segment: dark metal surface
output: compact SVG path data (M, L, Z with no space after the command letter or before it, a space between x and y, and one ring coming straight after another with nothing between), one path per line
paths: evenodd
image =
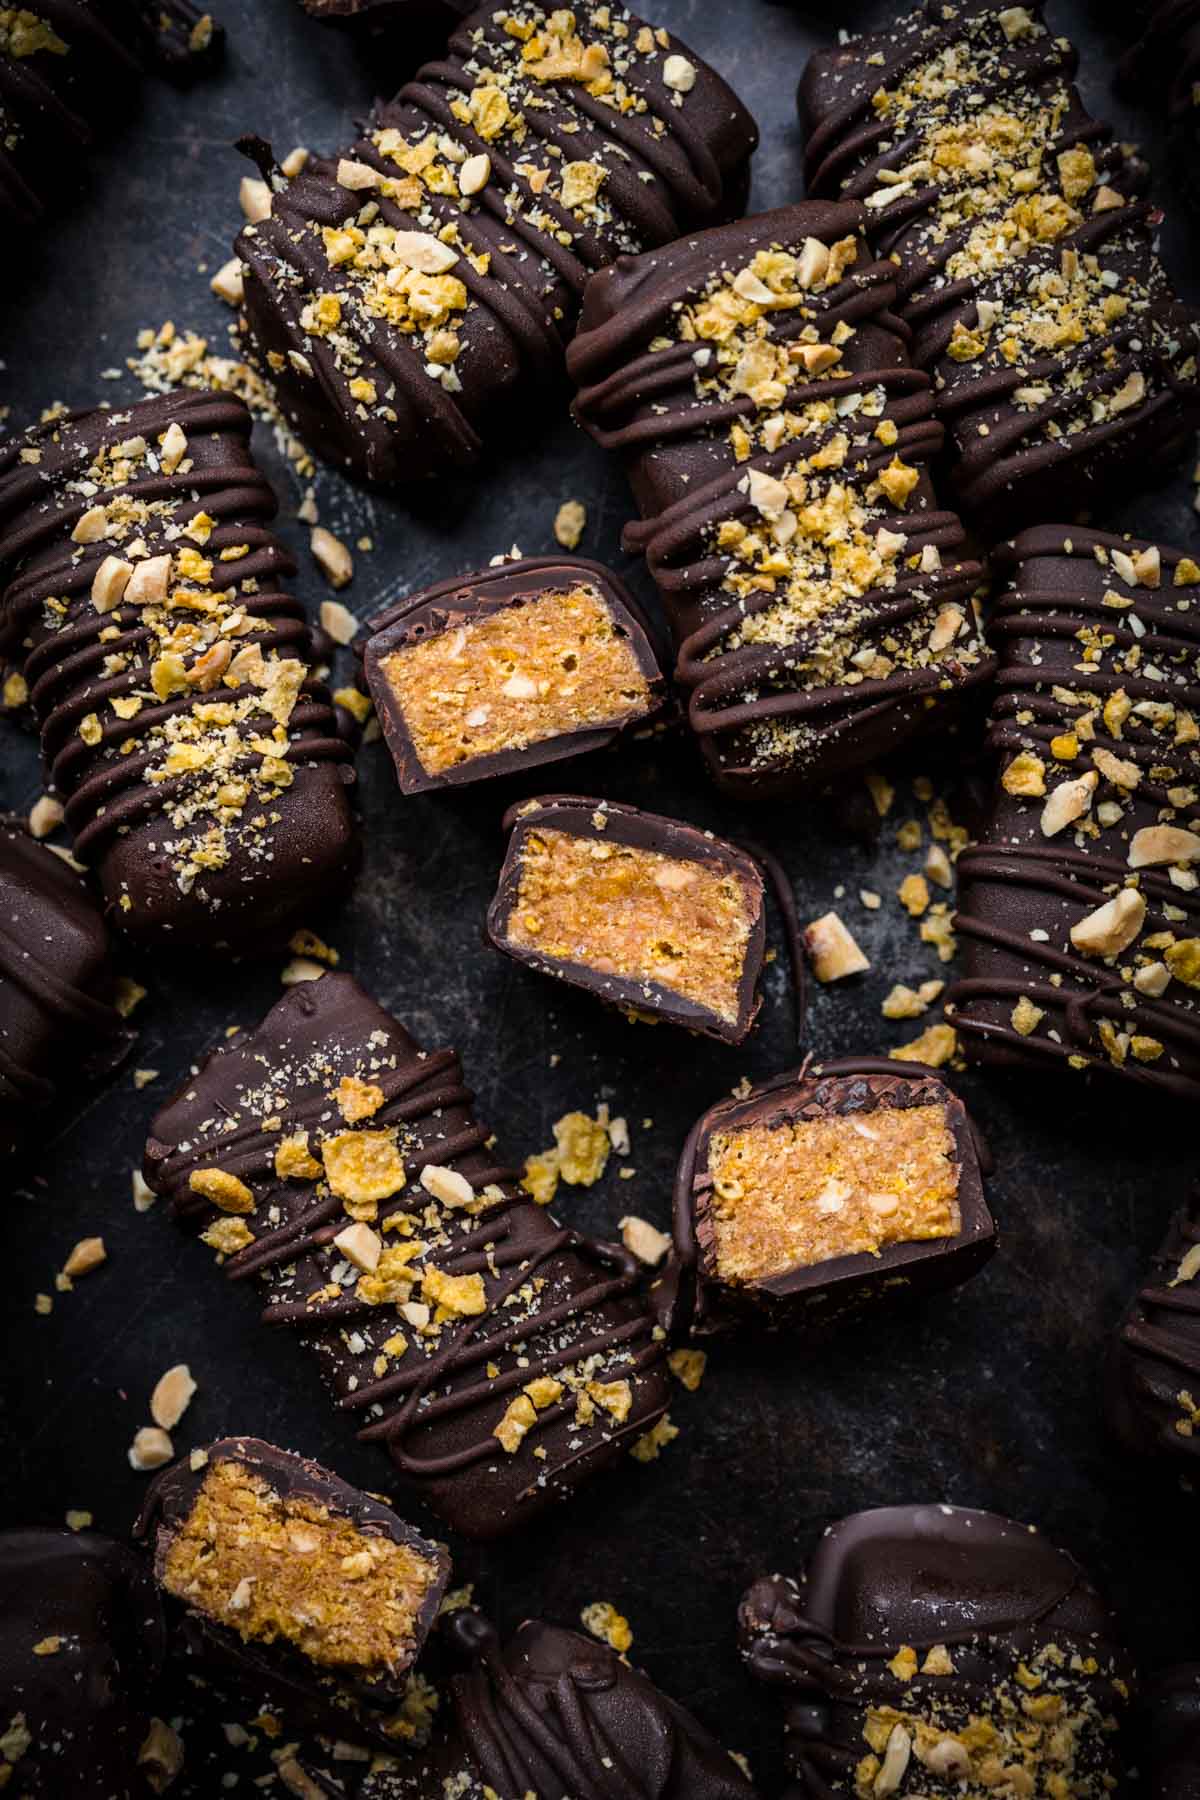
M733 1613L742 1588L763 1570L793 1569L828 1521L861 1505L937 1498L998 1508L1038 1523L1104 1578L1146 1665L1197 1653L1192 1501L1115 1456L1099 1416L1101 1360L1108 1333L1195 1160L1195 1121L1145 1109L1109 1087L973 1079L963 1084L999 1158L992 1194L1002 1249L969 1287L911 1310L882 1310L818 1348L740 1342L712 1350L705 1385L672 1408L683 1435L654 1463L603 1481L537 1531L487 1552L456 1546L456 1571L507 1629L528 1613L572 1623L586 1602L609 1599L632 1621L635 1658L751 1761L769 1796L780 1778L775 1709L753 1692L733 1653ZM722 830L751 830L786 861L805 920L837 906L873 958L869 976L816 994L806 1043L822 1055L891 1046L922 1028L880 1019L890 985L945 973L893 897L919 856L898 851L894 827L923 813L898 770L896 808L872 843L815 802L739 818L710 794L691 746L675 735L554 769L554 779L402 800L381 745L360 756L367 862L351 900L322 926L342 961L429 1045L457 1045L486 1117L514 1158L547 1145L559 1114L603 1100L630 1121L634 1148L592 1190L560 1189L561 1216L610 1234L627 1211L667 1224L672 1166L690 1123L743 1076L757 1081L796 1061L783 953L769 969L762 1025L740 1051L624 1020L482 948L481 925L502 855L499 816L513 797L546 787L609 795ZM279 994L279 963L236 965L211 955L150 967L124 956L149 988L132 1063L42 1145L3 1208L7 1255L0 1523L51 1523L86 1507L103 1530L127 1532L146 1483L125 1461L156 1378L175 1361L189 1362L200 1391L175 1437L179 1450L225 1432L252 1432L329 1461L344 1477L395 1492L388 1465L329 1408L302 1353L258 1327L254 1296L225 1285L205 1248L185 1240L159 1212L134 1213L129 1184L151 1113L230 1023L252 1024ZM94 161L87 191L50 230L8 249L3 332L4 398L21 424L51 403L135 398L133 378L100 379L133 352L137 330L171 319L224 345L230 315L206 288L237 228L238 132L325 148L339 143L375 88L394 87L403 71L368 66L344 40L304 18L297 0L222 0L231 49L223 73L185 96L150 83L141 110ZM629 504L621 477L567 420L564 404L531 443L496 457L475 484L403 500L364 493L322 470L316 484L322 520L346 540L373 539L344 598L361 617L408 589L479 564L515 541L529 554L553 550L552 516L565 498L588 504L583 552L613 563L652 604L648 583L617 547ZM653 12L720 67L749 102L763 129L753 188L756 208L798 197L800 156L792 93L806 53L830 34L820 16L751 0L659 0ZM1063 4L1052 15L1083 44L1085 97L1157 156L1159 198L1172 202L1155 109L1120 108L1107 90L1117 43ZM1115 523L1195 544L1189 469L1166 492L1133 502ZM5 727L0 743L0 807L25 811L41 789L33 745ZM33 1307L79 1236L103 1233L110 1261L39 1317ZM250 1788L248 1753L223 1746L209 1764L195 1725L180 1798L218 1793L218 1769ZM280 494L285 531L302 547L297 484L263 431L261 453ZM1200 272L1180 215L1166 225L1168 259L1186 294L1200 298ZM905 764L941 785L963 762L959 747L933 743ZM305 550L301 592L314 609L327 592ZM896 8L837 9L873 23ZM880 911L863 909L860 888L884 895ZM132 1068L158 1071L138 1092Z

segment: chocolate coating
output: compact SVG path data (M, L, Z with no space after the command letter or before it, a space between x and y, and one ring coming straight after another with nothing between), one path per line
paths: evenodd
M812 57L800 85L809 193L866 201L874 247L899 265L898 309L914 330L913 360L934 377L937 407L950 432L958 493L990 536L1049 515L1066 517L1161 477L1189 448L1200 412L1196 360L1200 315L1178 300L1157 258L1153 235L1159 216L1144 197L1147 167L1087 112L1073 84L1077 52L1045 23L1038 0L1019 10L996 0L968 0L948 13L939 0L927 3L893 25Z
M110 918L131 935L162 945L209 943L247 946L285 937L287 926L344 887L356 865L357 837L347 794L354 772L326 690L312 675L312 641L303 608L281 585L295 564L269 529L276 499L249 454L250 414L236 397L181 391L124 409L64 415L25 433L0 453L0 656L16 663L29 687L50 783L62 798L77 854L95 867ZM131 595L135 578L170 561L158 596L98 608L95 591L113 564L125 567ZM187 454L173 473L163 467L159 443L172 426L183 434Z
M189 1457L163 1472L151 1486L134 1534L152 1550L155 1575L169 1608L177 1604L163 1583L172 1543L191 1513L212 1466L234 1462L264 1481L282 1499L307 1501L350 1523L359 1533L406 1546L439 1571L416 1617L412 1655L405 1667L354 1676L323 1668L281 1637L274 1642L248 1640L195 1608L184 1604L184 1638L190 1650L234 1678L252 1703L262 1704L265 1696L285 1710L289 1720L313 1730L349 1737L364 1735L389 1745L388 1724L405 1699L407 1669L415 1662L436 1617L450 1572L449 1554L406 1523L388 1505L349 1484L318 1463L255 1438L237 1437L220 1440L204 1448L205 1464L195 1469Z
M1144 1700L1146 1794L1149 1800L1200 1800L1200 1664L1185 1664L1160 1672L1147 1684Z
M525 558L438 583L387 607L368 622L369 636L363 649L364 672L403 793L411 793L491 779L606 747L632 725L646 723L665 703L664 683L643 613L621 581L602 565L579 558ZM619 635L627 641L649 690L645 703L611 725L589 726L540 738L513 750L472 757L439 773L425 770L399 707L392 695L381 663L398 649L511 608L517 618L522 604L541 595L582 584L596 590Z
M890 1783L878 1791L904 1795L948 1791L976 1800L1008 1764L1034 1780L1029 1792L1055 1792L1038 1777L1057 1778L1065 1792L1092 1800L1124 1789L1123 1719L1132 1675L1107 1609L1073 1558L1028 1528L991 1513L941 1505L892 1507L855 1514L826 1530L800 1581L777 1575L758 1582L744 1595L739 1614L740 1645L753 1675L785 1692L788 1758L806 1800L860 1792L855 1779Z
M933 412L929 380L910 365L910 332L891 311L898 276L891 263L872 261L862 234L866 215L859 205L809 202L687 237L659 254L623 258L589 283L579 332L568 356L577 417L598 443L621 454L644 523L626 528L626 547L643 549L670 620L690 720L715 780L732 792L752 797L792 793L871 761L921 730L946 722L946 707L990 672L971 604L983 571L963 554L964 534L956 514L940 509L928 469L944 438ZM801 275L812 244L834 253L822 272Z
M150 1726L150 1690L162 1666L166 1638L157 1592L146 1568L127 1548L100 1534L50 1530L17 1530L0 1534L0 1686L5 1767L11 1766L11 1792L21 1800L62 1800L94 1796L96 1800L132 1800L151 1791L138 1769L138 1755ZM60 1640L56 1649L47 1649L47 1640Z
M89 891L79 876L48 848L34 840L18 822L0 818L0 1154L11 1153L32 1132L41 1132L66 1074L99 1075L119 1063L132 1039L112 1003L114 988L108 935Z
M776 1076L741 1099L721 1101L707 1111L689 1134L677 1169L674 1197L674 1253L665 1287L676 1292L673 1325L679 1330L702 1336L750 1322L777 1328L815 1330L829 1325L875 1301L904 1295L921 1296L958 1284L976 1274L995 1250L996 1229L986 1203L983 1178L991 1162L960 1099L938 1076L919 1064L851 1059ZM753 1124L770 1131L795 1121L840 1116L867 1119L880 1108L944 1107L952 1139L961 1229L952 1237L887 1244L878 1251L835 1257L752 1282L726 1282L719 1269L707 1148L714 1134Z
M1143 18L1141 8L1131 17L1124 7L1119 9L1118 26L1127 30L1131 24L1141 25L1141 35L1119 65L1117 81L1130 100L1161 113L1165 106L1172 157L1173 192L1177 186L1193 209L1200 206L1200 185L1196 178L1198 143L1198 114L1194 96L1200 76L1200 0L1162 0Z
M633 16L622 13L602 30L595 12L580 16L582 36L549 31L549 12L521 15L540 27L543 56L523 56L528 44L503 29L503 12L488 5L471 14L451 37L445 59L429 64L391 102L378 106L364 135L343 154L361 170L353 189L338 185L339 158L314 159L290 185L277 175L271 218L243 230L236 247L245 267L245 309L252 338L296 431L316 453L372 483L396 484L469 467L539 387L553 387L587 276L622 252L665 243L692 226L736 214L744 202L757 128L729 87L673 37L664 48ZM386 270L411 251L378 240L393 230L450 240L449 273L419 284L418 310L408 308L409 278L387 285ZM488 157L489 177L473 195L460 195L457 166L435 150L441 134L456 142L466 158ZM695 79L678 107L664 74L671 57L684 57ZM371 204L374 245L348 237L365 202ZM633 103L626 110L611 104L614 81L623 83ZM322 294L336 296L336 320L318 316ZM269 151L252 151L269 172Z
M1127 1451L1187 1474L1200 1456L1200 1309L1200 1196L1200 1189L1175 1212L1142 1284L1126 1312L1110 1349L1107 1386L1108 1413L1114 1431Z
M997 551L996 569L1004 583L990 628L1002 654L987 743L1001 758L1000 780L981 842L960 857L958 931L964 945L964 978L950 990L957 1028L969 1057L997 1066L1059 1070L1098 1068L1185 1102L1200 1095L1200 902L1195 873L1200 852L1200 688L1194 671L1200 638L1200 567L1180 551L1074 527L1045 525ZM1104 954L1074 942L1069 933L1123 892L1131 921L1124 946ZM1081 796L1064 823L1056 809L1073 790ZM1159 844L1179 847L1174 869ZM1157 585L1138 578L1134 559ZM1163 822L1177 835L1163 841Z
M266 1293L265 1323L296 1332L312 1350L339 1409L370 1421L360 1435L385 1444L396 1466L451 1526L483 1538L524 1523L620 1455L666 1411L668 1387L663 1346L655 1341L636 1260L622 1249L563 1228L525 1196L514 1174L496 1161L453 1051L426 1052L347 975L329 974L288 992L258 1027L208 1057L197 1076L155 1117L146 1153L146 1176L179 1221L219 1248L230 1219L189 1184L192 1171L216 1167L245 1183L254 1202L242 1247L227 1256L231 1279L259 1276ZM276 1174L275 1158L284 1137L306 1130L315 1150L343 1125L331 1093L347 1075L382 1089L382 1102L365 1123L372 1132L396 1131L405 1184L380 1200L375 1220L387 1248L416 1236L425 1250L408 1279L395 1278L396 1300L367 1300L334 1237L351 1223L326 1181ZM400 1307L411 1299L437 1312L432 1289L440 1276L479 1278L483 1310L437 1323L428 1331ZM462 1177L475 1193L470 1207L438 1204L418 1177L428 1164ZM513 1406L535 1412L511 1452L493 1435ZM559 1395L539 1386L536 1410L524 1390L543 1377L563 1384ZM421 1283L436 1271L422 1303Z
M625 1011L652 1016L724 1042L740 1043L750 1031L762 1003L758 988L767 945L763 880L754 859L728 842L689 825L629 806L572 795L552 795L518 803L505 814L502 826L511 833L496 892L487 914L486 937L491 946L530 968L582 988ZM615 842L668 857L686 859L723 875L731 874L740 884L751 923L738 986L737 1015L731 1020L656 981L608 973L585 962L564 960L513 942L507 935L508 924L519 897L522 851L529 834L545 828L601 844Z

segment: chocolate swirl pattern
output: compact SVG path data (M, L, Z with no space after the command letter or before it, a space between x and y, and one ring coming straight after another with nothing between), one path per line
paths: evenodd
M743 1598L739 1618L742 1652L755 1676L786 1694L788 1757L805 1800L854 1795L955 1795L974 1800L1002 1791L1044 1800L1064 1793L1090 1800L1121 1790L1123 1720L1133 1671L1114 1637L1111 1617L1073 1558L1032 1531L994 1514L941 1505L897 1507L855 1514L826 1531L800 1582L779 1574L756 1583Z
M364 135L339 157L314 160L290 185L258 147L273 188L270 217L245 227L236 246L245 267L245 311L259 357L294 427L315 452L372 482L399 483L472 465L517 398L556 378L586 280L617 255L667 242L681 231L733 215L744 202L757 128L726 83L678 41L614 6L551 11L487 6L473 13L452 36L445 59L426 66L393 101L377 108Z
M874 248L897 265L897 307L914 332L913 359L933 377L937 409L951 433L960 498L993 535L1048 513L1066 517L1136 483L1153 482L1188 450L1200 413L1197 361L1200 317L1177 299L1155 253L1157 214L1143 196L1146 167L1085 109L1072 81L1078 57L1066 40L1051 34L1038 3L1013 8L982 0L951 8L929 1L887 31L861 37L811 58L801 85L801 111L808 131L807 186L812 195L862 201Z
M1200 1090L1200 613L1200 565L1178 550L1073 527L1049 526L1029 531L997 553L996 568L1005 582L991 628L1002 657L987 742L1001 758L999 782L984 839L960 858L958 930L965 946L965 978L950 991L966 1052L982 1062L1046 1069L1102 1069L1178 1099L1194 1101Z
M0 820L0 1153L10 1153L43 1125L45 1112L54 1104L63 1070L98 1074L121 1060L130 1038L113 1003L115 990L108 937L97 909L82 880L53 852L31 838L19 824Z
M982 571L961 553L965 536L956 515L939 508L927 466L943 444L926 379L908 362L909 331L891 312L896 271L867 256L860 206L803 204L686 239L653 257L625 258L593 280L567 364L578 387L576 414L598 443L623 455L643 522L626 529L627 545L643 549L670 618L677 648L676 678L688 694L688 716L716 780L733 792L787 792L869 761L921 728L990 670L972 602Z
M353 1416L449 1523L482 1538L523 1523L619 1456L664 1415L667 1391L664 1349L641 1294L639 1266L629 1253L561 1227L523 1194L514 1175L495 1160L452 1051L426 1052L348 976L328 975L285 996L256 1031L209 1058L198 1077L156 1117L147 1149L146 1177L179 1219L225 1259L230 1279L259 1278L266 1292L265 1323L295 1331L313 1351L339 1408Z
M1187 1205L1178 1209L1113 1342L1108 1371L1108 1410L1113 1429L1129 1451L1187 1472L1200 1456L1200 1190Z
M209 14L199 12L189 0L36 0L33 6L0 7L0 216L22 226L37 219L56 190L70 181L79 163L137 83L143 57L157 62L172 75L204 65L220 47L221 33Z
M115 412L65 414L27 432L0 454L0 654L19 668L38 722L49 781L62 798L78 855L95 865L111 917L132 935L170 945L189 942L244 944L283 934L289 920L342 887L353 867L357 839L346 792L354 774L327 692L313 675L311 638L303 608L281 585L295 564L269 528L276 500L249 452L250 415L239 399L180 392Z

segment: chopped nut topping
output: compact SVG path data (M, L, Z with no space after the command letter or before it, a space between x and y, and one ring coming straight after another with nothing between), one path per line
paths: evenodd
M830 912L809 924L804 933L805 945L817 979L823 983L829 983L869 969L871 965L848 929L836 913Z

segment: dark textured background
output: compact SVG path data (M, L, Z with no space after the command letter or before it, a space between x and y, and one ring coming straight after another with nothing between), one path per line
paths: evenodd
M1194 1502L1122 1462L1107 1443L1099 1408L1102 1353L1115 1319L1194 1162L1195 1122L1145 1108L1114 1087L971 1079L966 1085L1000 1160L992 1198L1003 1230L999 1256L970 1287L914 1310L883 1310L815 1350L781 1340L714 1350L703 1389L672 1409L683 1434L655 1464L605 1479L532 1533L489 1551L458 1547L457 1573L508 1629L530 1612L568 1623L593 1599L611 1600L632 1622L635 1659L753 1761L768 1796L779 1786L774 1708L751 1690L733 1651L734 1607L747 1582L765 1569L794 1569L827 1522L856 1507L918 1498L991 1506L1036 1521L1104 1578L1146 1664L1200 1652L1195 1624ZM873 958L869 976L816 994L806 1043L822 1055L903 1042L921 1027L882 1021L879 1005L890 984L944 973L893 898L899 878L920 860L897 852L893 828L916 809L905 787L876 844L820 805L796 802L749 821L712 797L688 743L669 738L453 798L401 799L380 745L360 756L367 862L353 897L324 927L343 962L429 1045L457 1045L486 1117L514 1158L548 1145L558 1115L605 1099L632 1124L633 1153L590 1190L559 1190L565 1219L610 1234L625 1211L667 1224L672 1164L691 1120L744 1075L759 1080L796 1060L782 959L770 969L762 1025L739 1051L628 1023L482 948L481 923L500 860L499 814L516 793L563 787L635 801L719 829L752 829L785 858L805 920L837 905ZM125 957L150 988L131 1065L39 1148L26 1184L8 1192L0 1522L59 1522L68 1508L90 1508L100 1529L127 1531L145 1487L124 1456L161 1371L188 1361L200 1390L175 1439L180 1451L224 1432L255 1432L324 1459L361 1484L387 1488L390 1467L326 1406L305 1356L257 1326L254 1296L224 1285L208 1251L131 1206L129 1182L152 1112L231 1022L254 1023L279 994L279 964L239 964L208 954L148 969ZM230 315L206 287L237 229L238 132L261 131L277 148L336 146L372 95L402 77L302 16L297 0L221 0L231 45L223 72L184 96L149 82L141 108L94 161L87 190L64 217L6 257L2 394L20 425L50 402L128 401L137 384L99 379L133 352L136 331L170 318L224 348ZM394 595L476 565L517 541L527 554L553 550L552 519L562 499L583 498L590 516L581 551L613 562L649 598L649 585L617 547L629 503L619 472L570 424L563 403L533 443L496 457L473 487L431 489L413 502L368 494L323 471L316 482L322 521L348 540L374 538L344 598L361 618ZM793 89L806 55L840 22L885 20L896 8L787 9L756 0L660 0L651 11L726 73L761 121L754 209L801 195ZM1061 3L1051 14L1082 43L1084 96L1156 157L1159 197L1170 206L1173 183L1156 136L1162 107L1120 108L1108 89L1118 41ZM1131 502L1115 522L1196 546L1189 469L1165 493ZM180 1800L219 1793L219 1769L248 1790L251 1761L193 1725ZM79 1236L101 1232L110 1261L39 1318L33 1305ZM0 805L24 812L40 791L33 744L0 726ZM264 431L260 449L280 492L283 529L302 548L297 486ZM1168 257L1185 293L1200 299L1200 276L1181 215L1166 224ZM906 765L943 782L963 761L957 747L931 745ZM304 550L300 590L314 610L327 591ZM863 885L886 896L875 914L856 900ZM135 1092L132 1065L159 1072Z

